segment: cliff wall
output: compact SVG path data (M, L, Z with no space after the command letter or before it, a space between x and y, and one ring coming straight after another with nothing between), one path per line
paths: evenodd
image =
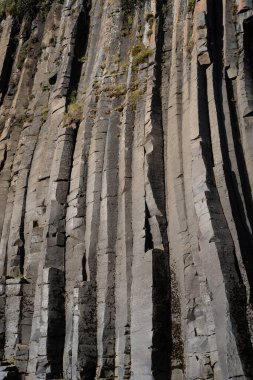
M0 379L41 379L90 380L97 379L142 380L253 379L253 237L253 8L251 0L67 0L62 4L55 0L48 14L20 18L4 13L0 29L0 334Z

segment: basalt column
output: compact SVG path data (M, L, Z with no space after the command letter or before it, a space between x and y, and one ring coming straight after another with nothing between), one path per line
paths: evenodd
M22 8L18 1L0 0L0 57L0 379L33 380L42 379L73 380L190 380L205 379L222 380L253 379L253 73L253 5L251 0L47 0L27 1L28 7Z

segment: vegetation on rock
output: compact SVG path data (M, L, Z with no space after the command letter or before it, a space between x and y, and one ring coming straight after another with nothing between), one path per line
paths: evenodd
M43 16L47 14L54 0L0 0L0 16L1 18L9 14L13 15L15 17L20 19L24 17L28 18L32 18L38 13L42 14ZM63 0L58 0L59 3L63 3Z
M138 66L139 64L144 63L149 56L152 55L153 51L152 49L146 47L141 43L139 43L135 45L132 50L133 62L134 66Z
M65 114L64 125L64 126L69 125L70 125L73 123L78 123L81 121L82 115L82 103L76 100L69 104L67 113Z
M189 12L193 13L195 6L195 0L189 0L188 3L188 12Z

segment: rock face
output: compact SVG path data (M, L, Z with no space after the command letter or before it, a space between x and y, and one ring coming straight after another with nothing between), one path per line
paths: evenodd
M253 379L253 237L253 8L250 0L67 0L62 5L55 0L47 17L18 20L7 14L1 21L0 53L0 379L32 380L37 379L93 380L97 379L142 380Z

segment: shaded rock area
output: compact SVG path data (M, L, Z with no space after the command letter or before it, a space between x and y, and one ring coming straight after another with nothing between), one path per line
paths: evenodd
M49 14L19 19L6 13L1 21L0 34L0 379L33 380L95 380L200 380L204 379L223 380L253 379L253 200L253 4L250 0L67 0L63 2L53 1Z

